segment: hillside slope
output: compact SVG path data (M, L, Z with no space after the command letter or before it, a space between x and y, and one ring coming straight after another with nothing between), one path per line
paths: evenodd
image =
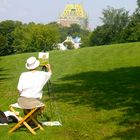
M57 98L58 105L61 111L61 118L64 126L60 128L47 128L47 138L54 140L57 136L59 140L68 139L90 139L113 139L117 138L124 139L140 139L139 132L139 124L140 112L139 110L140 102L140 42L136 43L119 44L107 46L89 47L76 50L64 51L54 51L50 52L50 61L53 71L53 75L51 79L53 92ZM1 66L0 67L0 103L1 103L0 107L4 110L6 110L10 104L16 101L18 94L16 87L20 73L26 70L24 66L27 58L31 56L37 56L37 53L25 53L27 54L22 54L0 57ZM44 90L44 94L43 101L47 104L48 95L47 94L47 86ZM23 131L20 136L24 139L25 135L32 139L30 136ZM2 137L4 138L6 134L5 130L10 127L4 129ZM46 133L42 133L42 139L46 137ZM39 139L39 136L35 137Z

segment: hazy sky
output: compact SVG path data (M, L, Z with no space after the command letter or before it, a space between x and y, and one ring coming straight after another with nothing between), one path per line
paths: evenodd
M129 11L130 11L130 14L132 14L137 6L136 1L138 0L0 0L0 21L7 20L18 20L23 22L24 23L33 22L37 23L41 23L46 24L50 22L57 21L57 19L59 15L63 10L66 4L75 3L82 4L84 8L88 15L89 19L89 27L92 29L96 27L97 25L101 25L101 21L99 17L103 16L102 15L102 10L107 8L107 6L111 6L115 8L124 8Z

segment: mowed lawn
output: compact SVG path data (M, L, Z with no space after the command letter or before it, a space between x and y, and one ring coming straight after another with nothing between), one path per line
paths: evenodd
M52 121L58 120L62 122L62 126L44 126L45 132L38 130L36 136L34 136L24 128L18 130L10 134L8 134L9 129L15 124L10 124L7 126L0 126L0 140L139 140L140 138L140 66L140 42L136 43L131 43L111 45L107 46L89 47L76 50L64 51L50 51L50 63L52 66L53 74L51 80L52 93L50 94L55 96L55 102L50 101L47 90L47 85L44 89L43 101L47 106L43 116L38 119L45 121L49 116ZM26 59L31 56L38 56L38 53L28 53L24 54L20 54L0 57L0 109L4 111L8 110L9 105L16 102L18 95L16 88L19 76L21 72L26 71L25 66ZM51 102L53 106L51 110L50 106Z

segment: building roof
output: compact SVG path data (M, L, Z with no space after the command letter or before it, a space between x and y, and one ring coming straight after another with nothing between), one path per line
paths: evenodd
M62 18L69 17L67 16L74 17L83 18L87 18L87 15L82 5L80 4L70 4L66 5L66 6L63 12L60 16Z
M71 27L69 26L72 24L78 24L83 28L88 28L88 17L82 5L80 4L70 4L66 5L66 6L64 10L60 15L58 19L58 23L62 25L63 26Z

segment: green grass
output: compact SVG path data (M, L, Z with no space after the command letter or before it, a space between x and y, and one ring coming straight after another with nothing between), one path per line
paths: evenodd
M91 47L67 51L54 51L50 52L50 61L53 71L53 75L51 81L54 93L56 97L59 115L62 121L63 126L59 127L45 127L45 132L37 131L37 136L34 136L24 129L18 130L11 134L6 133L14 125L12 124L5 126L0 126L0 139L3 140L33 140L84 140L139 140L140 138L139 132L140 132L140 56L140 42L136 43L119 44L107 46ZM26 59L30 56L37 56L37 53L25 53L27 54L22 54L0 57L1 66L0 67L0 110L8 110L8 106L12 103L16 102L18 95L16 88L19 76L21 72L26 71L25 67L24 67ZM50 101L48 100L47 87L44 90L44 94L43 99L44 103L48 105L43 117L39 118L43 120L46 119L46 114L49 114L50 110L49 105Z

